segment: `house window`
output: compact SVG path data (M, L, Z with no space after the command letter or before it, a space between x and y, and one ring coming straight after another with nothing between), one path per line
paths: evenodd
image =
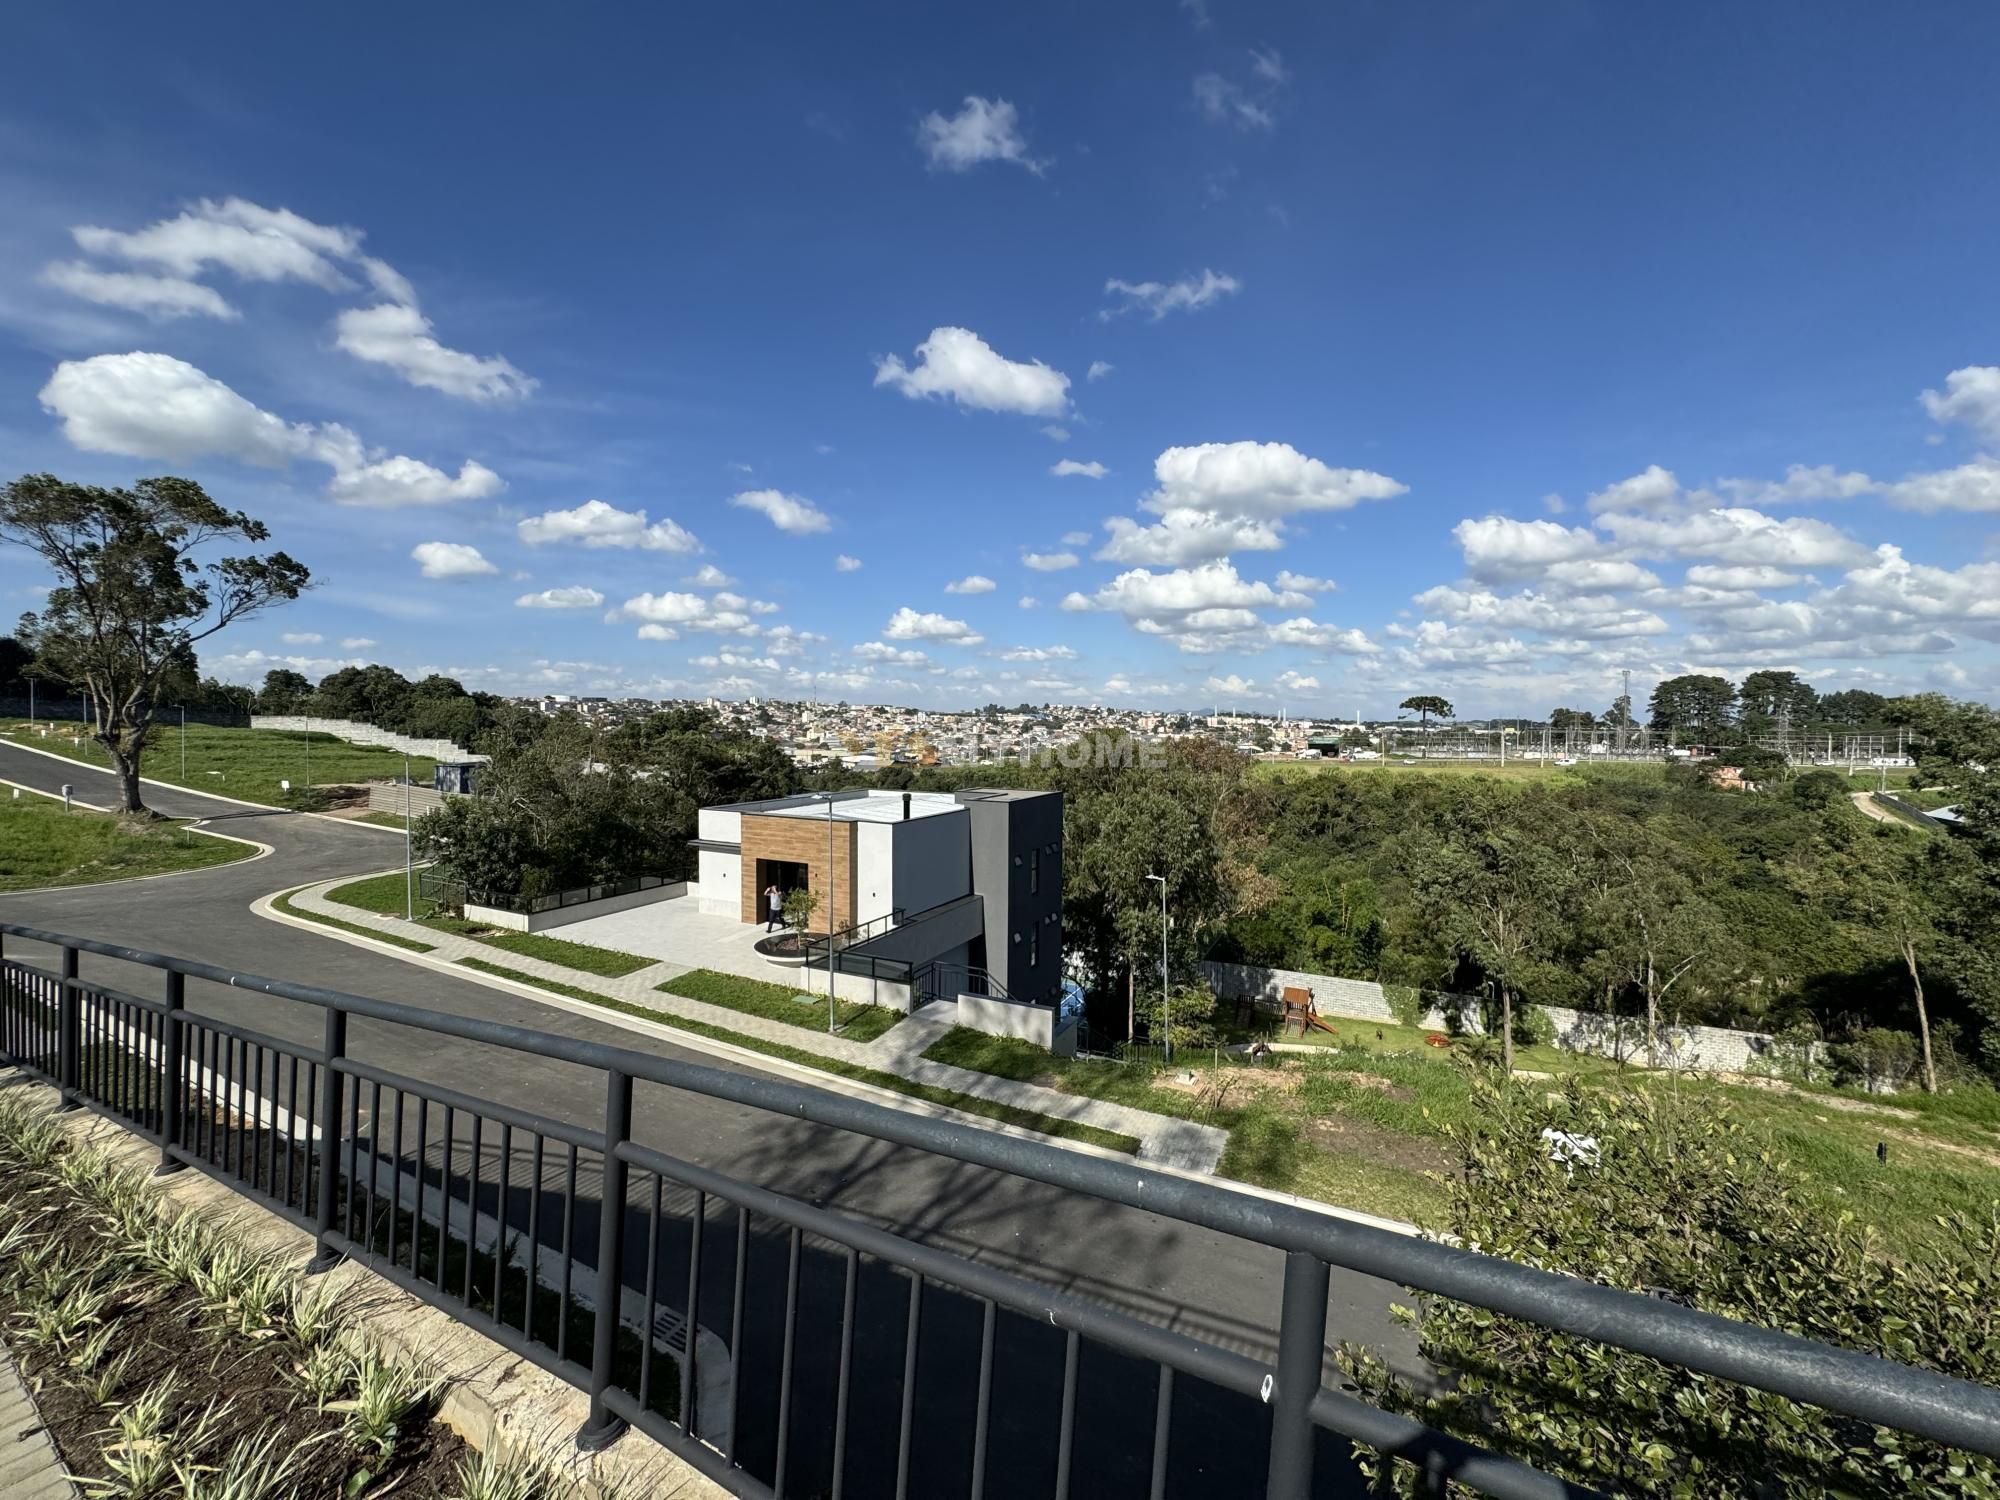
M1041 850L1037 848L1031 851L1030 870L1030 894L1037 894L1039 890L1039 877Z
M1038 929L1031 929L1030 934L1028 965L1031 970L1038 966L1039 960L1039 934Z

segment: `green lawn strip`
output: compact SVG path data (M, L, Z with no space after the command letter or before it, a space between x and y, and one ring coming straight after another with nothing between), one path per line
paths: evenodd
M802 989L698 968L656 985L657 990L823 1033L825 1027L825 1004L808 1007L796 1000ZM903 1018L901 1013L887 1007L835 1000L835 1018L840 1036L863 1042L875 1040Z
M159 781L259 803L281 804L287 779L296 788L399 778L404 770L404 756L387 748L354 745L328 734L188 724L184 772L180 724L163 719L155 726L152 742L141 764L142 775ZM90 739L83 725L63 721L30 726L25 720L0 720L0 738L104 769L112 768L106 753ZM435 762L419 757L409 758L411 776L421 785L431 780Z
M1001 1123L1130 1154L1136 1153L1141 1143L1135 1137L916 1082L892 1074L822 1057L809 1051L734 1032L577 987L545 980L476 958L458 959L459 965L736 1046Z
M434 952L434 946L395 934L380 931L300 908L291 903L290 897L306 887L301 887L276 897L272 903L273 909L286 915L351 933L419 953Z
M0 892L79 885L209 868L247 858L258 852L251 844L187 832L181 823L149 821L79 808L66 811L60 801L25 792L17 798L0 798Z
M442 916L419 916L417 924L440 932L466 937L497 949L603 977L620 977L652 965L657 960L535 934L493 930L478 922ZM356 909L399 918L405 913L408 895L404 873L392 872L336 886L325 893L326 900Z

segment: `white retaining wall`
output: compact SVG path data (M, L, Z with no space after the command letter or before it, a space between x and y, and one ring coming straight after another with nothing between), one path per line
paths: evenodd
M251 728L299 732L321 732L359 745L378 746L434 760L458 761L483 760L446 739L418 739L355 721L297 716L251 715Z
M1024 1040L1060 1056L1075 1056L1077 1029L1075 1023L1059 1027L1055 1008L960 992L956 998L957 1024L987 1034Z
M1211 962L1202 965L1217 994L1225 999L1252 998L1265 1012L1280 1013L1284 987L1302 987L1312 991L1317 1010L1324 1015L1383 1023L1396 1020L1379 983L1293 971ZM1771 1058L1775 1040L1767 1034L1712 1027L1663 1025L1659 1032L1662 1063L1700 1071L1744 1071ZM1570 1051L1646 1063L1644 1018L1615 1017L1550 1005L1540 1006L1554 1024L1556 1045ZM1460 1029L1476 1033L1482 1029L1479 1004L1467 997L1461 1010ZM1433 1005L1419 1023L1430 1029L1446 1029L1445 1011Z

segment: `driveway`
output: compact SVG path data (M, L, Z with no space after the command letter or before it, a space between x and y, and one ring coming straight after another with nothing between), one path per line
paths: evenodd
M709 1098L645 1086L636 1095L634 1137L672 1154L1105 1303L1187 1333L1268 1358L1274 1349L1281 1254L1152 1215ZM0 919L422 1007L499 1021L717 1066L714 1055L637 1040L631 1032L253 915L250 902L277 889L399 864L403 839L393 831L235 805L200 793L149 785L149 806L272 846L271 857L163 879L0 896ZM349 1050L367 1062L594 1128L602 1124L602 1085L567 1065L538 1056L447 1041L395 1027L354 1022ZM1207 1474L1205 1493L1235 1493L1225 1476L1244 1476L1243 1410L1186 1380L1177 1395L1176 1452L1189 1443L1189 1472ZM1115 1375L1108 1353L1085 1398L1091 1430L1114 1433L1118 1473L1150 1455L1152 1374ZM1390 1317L1389 1301L1408 1296L1384 1282L1335 1270L1328 1339L1363 1342L1410 1363L1410 1338ZM318 1012L221 986L189 984L188 1007L305 1044L318 1041ZM0 743L0 777L53 791L69 781L84 800L108 804L115 788L109 774ZM1034 1453L1053 1427L1060 1349L1053 1370L1039 1366L1007 1398L1019 1407L993 1418ZM83 973L144 994L158 994L154 978L108 960L86 958ZM963 1429L936 1425L939 1455L963 1454ZM51 954L9 938L7 954L49 965ZM938 1368L941 1385L956 1386L967 1350ZM1037 1485L1001 1485L998 1465L988 1493L1035 1493ZM1344 1441L1322 1445L1328 1465L1343 1469ZM856 1449L855 1463L879 1462Z

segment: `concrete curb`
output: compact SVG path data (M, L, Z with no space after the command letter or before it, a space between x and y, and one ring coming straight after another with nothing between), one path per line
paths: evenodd
M270 893L252 904L251 910L260 917L350 943L687 1050L706 1053L755 1070L787 1077L822 1089L912 1113L1033 1140L1068 1151L1139 1165L1164 1174L1223 1185L1232 1191L1330 1217L1419 1238L1423 1232L1418 1226L1158 1161L1039 1132L927 1102L657 1022L650 1022L609 1007L591 1004L395 946L272 909L274 901L292 891ZM371 877L343 877L340 883Z

